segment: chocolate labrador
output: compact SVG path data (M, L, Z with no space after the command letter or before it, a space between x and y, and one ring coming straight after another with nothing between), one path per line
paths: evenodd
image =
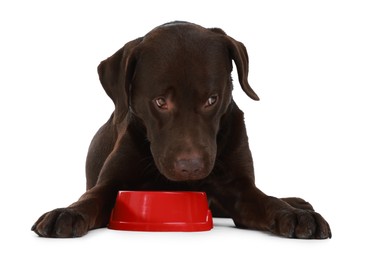
M119 190L160 190L205 191L214 216L232 218L237 227L269 231L277 235L292 238L310 238L323 239L331 237L331 232L328 224L321 215L315 212L309 203L299 198L276 198L265 194L255 186L253 163L244 122L243 112L238 108L232 97L232 60L236 64L240 84L244 92L253 100L260 100L248 83L248 56L245 46L227 35L219 28L207 29L194 24L183 22L172 22L157 27L144 36L129 42L109 58L100 63L98 70L100 81L107 94L114 102L115 109L108 121L99 130L91 142L86 162L87 191L76 202L65 208L59 208L42 215L33 226L32 230L42 237L79 237L85 235L89 230L104 227L108 224L110 213L114 205L116 195Z

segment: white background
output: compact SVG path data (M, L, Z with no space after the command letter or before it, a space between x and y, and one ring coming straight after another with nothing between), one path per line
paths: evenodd
M366 134L367 41L366 37L367 9L363 1L292 1L156 1L14 1L0 2L0 170L1 176L0 189L1 259L18 259L26 257L41 259L98 259L128 259L200 259L219 258L231 254L231 259L310 259L331 259L337 256L350 259L365 259L366 223L365 185L367 145ZM216 226L212 231L200 233L149 233L112 231L107 229L96 230L79 239L45 239L37 237L30 229L34 221L43 213L54 208L66 206L75 201L85 190L84 163L89 143L95 132L108 118L114 107L99 83L96 68L100 61L111 55L126 42L143 35L156 26L174 20L186 20L208 27L220 27L233 37L246 45L250 56L250 83L261 99L259 103L251 100L240 90L235 74L235 100L246 113L246 122L255 164L257 184L265 193L277 196L300 196L311 202L314 206L331 224L333 239L320 241L282 239L263 232L234 229L231 222L215 220Z

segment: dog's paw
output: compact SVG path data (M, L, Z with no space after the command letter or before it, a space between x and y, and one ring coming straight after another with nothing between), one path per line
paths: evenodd
M311 204L303 199L302 198L294 197L288 197L286 198L281 198L281 200L287 203L291 206L295 208L305 210L314 211L314 210Z
M286 237L290 238L315 239L322 239L331 238L331 231L329 225L323 217L318 213L311 210L293 209L284 209L277 211L274 215L273 222L270 228L270 231L276 234Z
M75 210L68 208L59 208L44 214L36 221L31 230L38 234L39 236L44 237L66 238L71 237L78 237L82 236L86 234L88 230L88 226L86 221L80 213Z

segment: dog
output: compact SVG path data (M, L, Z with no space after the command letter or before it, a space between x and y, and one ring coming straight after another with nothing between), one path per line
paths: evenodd
M105 91L114 103L115 108L109 120L98 131L91 142L86 161L86 172L87 190L76 202L65 208L59 208L44 214L33 225L32 230L41 237L79 237L85 235L91 229L106 227L119 190L203 191L207 193L209 206L214 217L225 217L232 218L236 227L266 231L288 238L317 239L331 238L331 231L328 223L308 202L299 198L276 198L265 194L255 186L253 161L249 146L243 113L232 99L232 60L237 68L239 82L244 92L253 100L259 100L258 96L248 83L248 53L243 44L227 35L222 29L216 28L207 29L192 23L176 21L158 26L143 37L138 38L127 43L113 55L100 63L98 67L99 79Z

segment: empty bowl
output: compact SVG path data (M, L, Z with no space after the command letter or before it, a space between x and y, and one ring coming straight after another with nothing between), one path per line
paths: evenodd
M109 222L108 228L118 230L143 231L206 231L212 229L213 224L211 211L209 209L206 194L203 192L181 192L159 191L119 191Z

